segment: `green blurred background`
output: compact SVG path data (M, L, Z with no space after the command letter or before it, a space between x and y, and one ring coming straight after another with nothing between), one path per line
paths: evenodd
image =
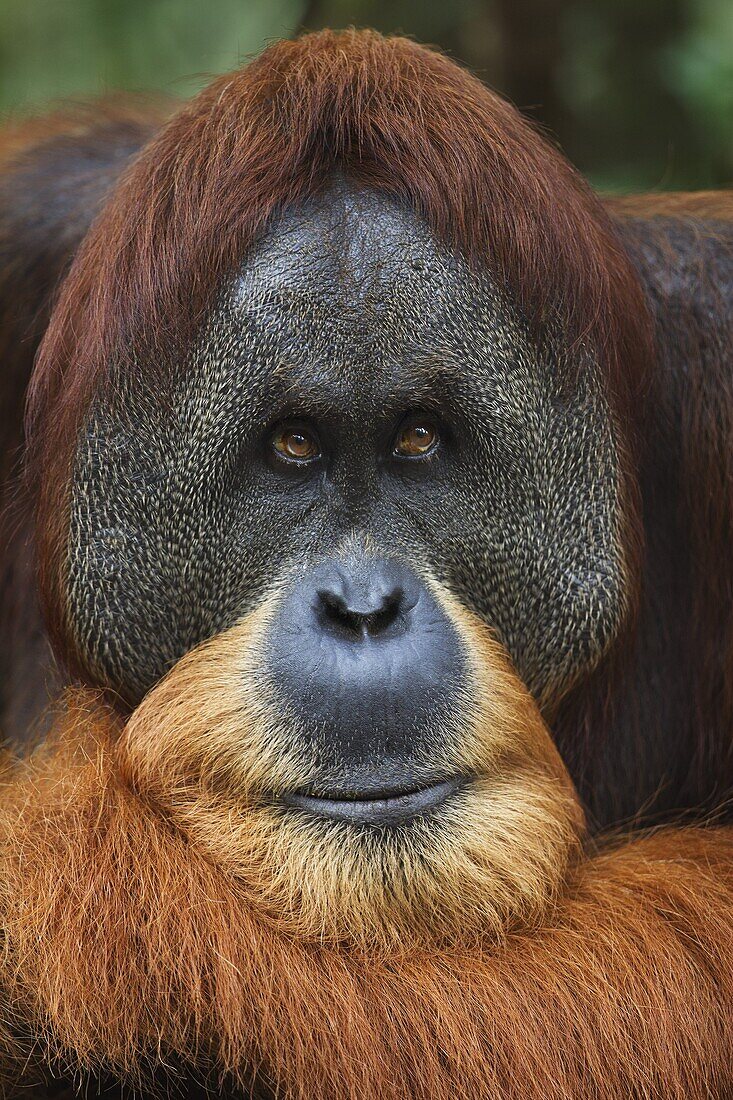
M85 97L111 90L159 90L182 97L197 91L210 75L237 66L272 39L319 27L371 26L386 32L399 31L446 49L553 132L569 157L601 188L613 190L695 188L730 185L733 180L733 0L274 0L0 0L0 111L21 113L57 99Z

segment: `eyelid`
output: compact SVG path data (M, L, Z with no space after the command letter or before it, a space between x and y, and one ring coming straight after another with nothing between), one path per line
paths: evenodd
M314 426L300 418L293 417L277 421L268 428L267 437L269 452L277 462L290 467L306 467L317 463L323 456L323 450L318 432ZM314 447L315 453L307 457L298 457L284 453L276 445L277 439L285 436L288 432L299 433L309 437Z
M432 458L441 445L443 436L436 417L427 411L417 410L405 415L398 425L393 437L392 452L392 457L400 461L411 462L423 462ZM400 439L411 427L423 427L431 429L434 434L434 438L430 445L424 452L412 455L400 453L398 447Z

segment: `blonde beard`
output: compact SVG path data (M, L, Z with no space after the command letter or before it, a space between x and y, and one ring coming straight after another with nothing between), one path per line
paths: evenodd
M8 770L2 799L0 881L6 946L0 978L14 1027L35 1039L35 1053L43 1065L56 1058L70 1073L110 1071L141 1085L153 1069L177 1064L249 1087L256 1076L288 1100L456 1100L616 1100L623 1096L658 1096L678 1100L717 1095L715 1083L731 1082L724 1006L733 999L732 951L733 839L716 830L671 830L580 864L540 927L463 942L378 951L293 938L252 906L248 885L229 874L162 816L157 805L132 790L120 770L118 726L91 695L69 698L68 711L53 740L31 763Z
M278 599L273 596L232 629L188 654L135 711L122 734L117 752L121 770L133 789L153 802L190 841L236 881L248 905L280 930L301 939L355 945L373 952L437 943L499 938L510 928L536 924L553 901L577 852L583 821L573 789L536 706L485 627L433 582L433 587L460 638L470 667L460 706L434 737L426 766L433 773L471 777L439 810L392 829L365 828L321 819L285 807L281 795L310 785L317 769L293 717L285 713L263 674L262 642Z
M10 766L4 789L0 870L5 891L6 985L28 1031L44 1038L47 1058L69 1058L73 1070L107 1068L137 1080L161 1052L235 1076L244 1085L257 1067L269 1079L320 1082L313 1095L341 1095L348 1064L393 1076L407 1033L423 1048L421 1070L408 1052L410 1079L427 1074L431 1097L441 1095L439 1065L426 1052L437 1025L443 1050L460 1052L477 1025L466 1012L478 1010L471 974L482 954L517 929L536 927L554 904L580 849L582 818L569 780L534 703L485 628L434 584L471 660L471 673L458 714L435 746L429 765L472 777L441 809L396 829L376 829L324 821L284 808L279 796L312 780L314 770L292 717L283 712L262 676L262 644L278 598L273 595L239 624L185 656L124 723L95 693L69 692L52 734L30 760ZM390 1053L379 1071L371 1065L371 1040L386 1028ZM380 1095L364 1084L353 1095Z

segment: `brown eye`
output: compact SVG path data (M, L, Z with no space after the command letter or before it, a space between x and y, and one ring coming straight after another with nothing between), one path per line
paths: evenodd
M306 463L316 460L320 455L320 448L314 435L306 429L298 426L287 426L277 430L273 436L272 441L273 448L279 457L285 460L298 463Z
M399 457L412 458L421 458L432 452L439 442L439 437L436 426L429 420L413 420L402 427L398 433L394 449L394 454Z

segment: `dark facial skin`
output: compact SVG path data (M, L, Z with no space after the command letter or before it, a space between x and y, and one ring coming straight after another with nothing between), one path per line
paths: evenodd
M478 276L437 244L415 215L396 202L337 180L327 195L277 221L224 293L185 370L166 384L147 384L144 367L116 401L99 402L79 448L74 482L70 548L70 610L80 648L96 678L135 703L189 648L234 624L277 584L290 602L272 639L272 676L308 728L316 706L316 727L342 727L344 713L357 709L354 728L339 747L345 758L362 762L369 749L357 743L369 716L379 712L372 698L355 703L354 684L336 668L320 697L336 697L331 715L300 690L292 643L283 640L295 621L319 645L320 587L351 585L363 603L356 615L381 613L398 588L403 644L415 647L405 673L389 681L405 653L394 638L363 683L381 678L397 703L376 720L381 745L400 737L396 758L411 755L410 739L453 709L453 697L461 688L465 660L446 616L432 605L421 574L432 574L497 633L528 686L542 702L556 696L598 660L616 633L624 610L618 484L613 426L591 361L584 365L572 394L559 378L558 355L547 338L539 344L488 275ZM425 455L394 453L405 430L411 440L435 437ZM425 682L411 694L407 685L426 660ZM413 587L422 601L417 617L404 606ZM351 662L355 650L338 629L339 641ZM432 630L440 636L431 657L425 640ZM390 590L389 562L403 574ZM315 674L306 661L301 669L304 683Z

